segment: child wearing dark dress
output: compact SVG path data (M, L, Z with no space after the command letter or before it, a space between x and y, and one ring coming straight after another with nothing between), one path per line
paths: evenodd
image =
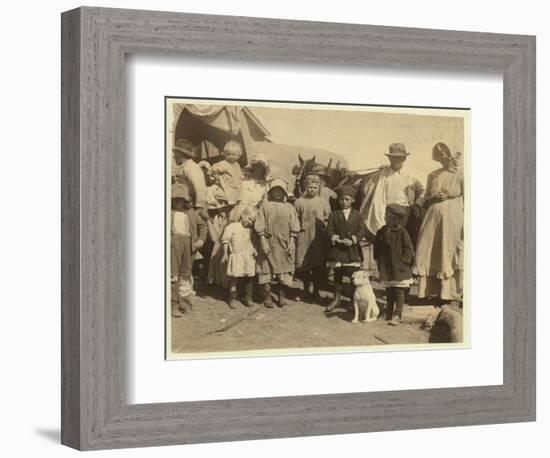
M413 282L411 269L414 253L413 245L407 231L401 224L406 211L404 207L396 204L387 205L385 216L386 224L377 232L374 244L374 258L378 264L379 278L386 291L387 302L386 319L393 325L399 324L402 317L406 293Z
M364 225L358 211L352 208L356 192L354 188L350 186L342 186L337 192L340 209L330 214L327 227L327 234L331 245L328 252L327 259L327 267L334 269L334 298L325 310L329 312L340 306L343 286L343 278L346 276L351 278L354 272L360 269L362 264L363 258L362 249L359 244L360 240L364 238ZM352 286L351 298L353 296L353 284Z

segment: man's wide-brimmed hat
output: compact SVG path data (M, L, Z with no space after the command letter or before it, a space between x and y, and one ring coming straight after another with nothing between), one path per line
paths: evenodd
M178 139L175 143L172 149L174 153L175 152L178 152L183 154L191 158L195 158L195 149L193 145L189 140L185 139Z
M288 197L287 184L285 180L278 178L272 180L269 184L269 191L277 187L282 189L287 197Z
M384 154L389 157L396 157L405 158L411 153L407 153L405 145L402 143L392 143L389 147L389 153Z

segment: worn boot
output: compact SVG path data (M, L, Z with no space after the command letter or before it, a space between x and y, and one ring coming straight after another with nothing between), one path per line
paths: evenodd
M182 316L182 315L179 310L179 296L178 289L177 278L171 280L171 316L175 318L178 318Z
M238 307L237 294L237 290L235 289L230 289L229 291L228 298L228 302L227 300L228 305L231 309L235 309Z
M179 311L178 302L177 300L172 300L171 303L171 316L175 318L178 318L182 316L181 312Z
M341 297L342 285L338 283L337 282L334 286L334 295L333 299L327 307L326 306L325 312L330 312L332 311L336 308L340 306L341 302Z
M244 289L243 304L247 307L249 307L253 306L253 301L252 297L253 289L253 279L251 278L245 278L244 283Z
M394 325L399 325L402 319L402 314L404 306L405 290L402 288L394 288L395 300L395 308L392 314L392 318L389 324Z
M193 292L192 285L192 278L190 277L188 278L181 278L179 282L178 292L179 296L179 310L184 313L192 309L193 305L191 297Z
M179 300L179 311L182 313L186 313L191 311L193 307L191 296L187 296L185 297L180 297Z
M317 283L315 282L313 282L313 292L311 296L311 300L312 302L317 304L321 304L322 300L322 298L319 292L319 287Z
M277 305L281 308L287 305L287 303L285 295L285 286L281 284L279 284L278 295L278 300Z
M265 285L264 283L264 306L267 308L273 308L273 304L271 296L271 290L270 283L266 283Z

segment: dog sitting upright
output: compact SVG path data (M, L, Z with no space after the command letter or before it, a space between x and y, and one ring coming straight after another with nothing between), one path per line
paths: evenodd
M376 302L376 298L369 280L368 271L360 270L353 273L352 277L352 281L355 286L355 290L353 299L354 305L354 318L352 322L354 323L358 322L360 313L364 315L364 319L360 320L366 323L376 321L379 315L380 311Z

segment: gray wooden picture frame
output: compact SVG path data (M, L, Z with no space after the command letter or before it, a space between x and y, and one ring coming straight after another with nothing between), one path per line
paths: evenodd
M266 19L83 7L62 14L62 432L62 444L82 450L288 437L528 421L535 420L535 254L535 37L529 36ZM503 75L504 96L504 324L503 385L487 386L172 403L132 405L126 401L126 372L127 242L125 238L127 186L125 135L125 55L140 53L292 63L396 67L434 70L492 72Z

